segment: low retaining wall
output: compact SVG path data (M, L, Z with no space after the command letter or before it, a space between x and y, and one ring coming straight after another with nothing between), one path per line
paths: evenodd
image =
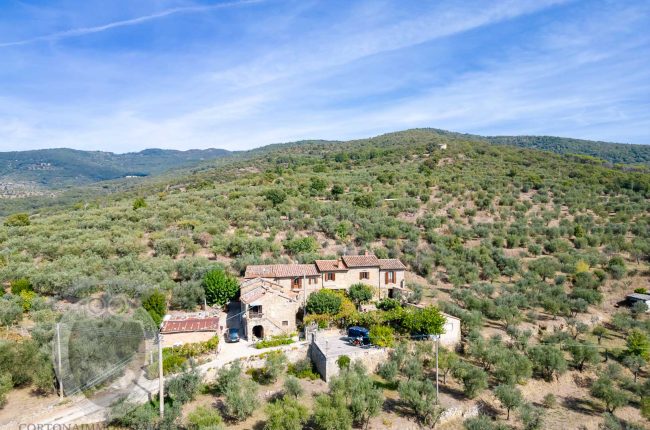
M339 375L339 368L337 362L338 358L343 355L347 356L353 361L359 361L371 372L375 372L378 365L384 362L388 359L388 349L373 347L368 348L358 347L353 347L341 352L338 349L334 351L326 350L323 344L316 341L311 341L308 354L322 378L327 382L333 377Z

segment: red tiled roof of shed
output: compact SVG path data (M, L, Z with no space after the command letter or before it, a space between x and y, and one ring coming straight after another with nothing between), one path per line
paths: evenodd
M209 317L207 318L192 318L164 321L161 329L161 333L174 333L191 332L214 331L218 331L219 325L219 317Z

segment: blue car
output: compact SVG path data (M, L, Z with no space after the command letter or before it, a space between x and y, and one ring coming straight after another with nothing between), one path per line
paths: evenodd
M369 330L363 327L356 326L348 327L348 340L350 344L357 346L366 345L370 344L369 334Z
M235 343L240 341L239 330L238 328L230 328L227 333L226 340L227 343Z

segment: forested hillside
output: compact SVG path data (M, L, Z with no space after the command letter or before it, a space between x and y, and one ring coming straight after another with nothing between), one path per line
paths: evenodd
M381 258L400 258L409 268L408 284L424 304L433 304L462 319L463 344L444 384L459 402L483 402L496 410L500 421L522 428L558 428L565 422L588 422L593 428L613 413L630 423L641 423L650 413L650 388L645 367L650 355L650 320L640 307L629 309L617 305L629 292L648 288L650 245L650 174L604 166L597 162L425 130L413 130L349 142L311 141L255 150L177 174L148 179L131 188L100 197L82 196L76 204L5 216L0 227L0 279L8 288L0 303L0 324L27 327L40 333L31 340L46 350L56 316L47 300L64 300L68 303L105 292L145 299L158 290L173 309L195 309L203 300L202 279L208 270L218 267L239 276L249 263L311 262L315 259L370 250ZM396 308L360 314L353 307L344 315L323 315L322 324L385 325L400 333ZM525 427L498 413L505 389L525 397L531 413L546 421L546 427ZM380 378L389 396L408 396L395 382L407 379L387 370ZM20 284L32 292L27 307L23 296L12 294L9 286ZM27 378L15 386L34 384L47 391L47 375L38 381ZM416 369L418 378L432 369ZM399 419L386 412L382 419ZM36 360L29 366L47 366Z
M0 183L33 184L34 187L48 189L83 185L95 182L131 176L147 176L175 168L190 166L198 162L228 155L228 150L214 149L181 151L173 150L150 149L135 153L118 154L96 151L82 151L62 148L13 152L0 152Z
M598 158L614 164L631 164L650 165L650 145L638 145L614 143L555 137L551 136L498 136L494 137L485 137L488 141L495 144L516 146L524 148L531 148L554 152L560 154L579 154L586 155Z
M484 136L459 133L436 129L418 129L414 131L436 135L441 138L480 141L500 145L507 145L540 150L563 154L583 155L593 157L611 164L636 165L650 166L650 145L638 145L576 139L553 136Z

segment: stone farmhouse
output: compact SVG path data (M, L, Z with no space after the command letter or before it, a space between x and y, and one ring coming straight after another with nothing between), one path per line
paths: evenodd
M314 264L292 264L252 265L247 267L241 287L241 322L243 333L248 339L262 338L278 334L296 332L296 316L310 294L323 288L345 290L358 283L362 283L373 287L377 299L393 297L396 291L406 290L404 278L406 267L399 259L379 259L373 254L366 253L362 255L348 255L336 260L316 260Z

